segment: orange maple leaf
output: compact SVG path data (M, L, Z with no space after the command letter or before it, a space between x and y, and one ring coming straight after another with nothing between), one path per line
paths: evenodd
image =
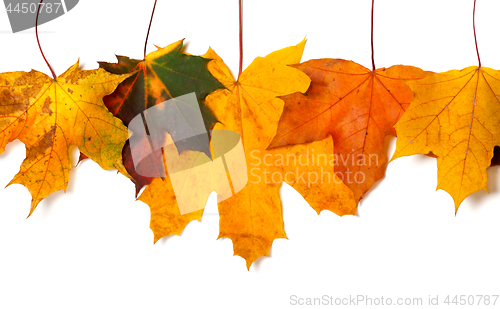
M279 122L276 135L269 146L270 149L282 146L307 143L320 140L330 135L333 139L334 147L330 150L336 157L336 173L353 192L357 202L373 184L384 176L387 159L383 149L385 136L395 135L394 125L404 112L413 98L413 93L403 80L419 79L431 73L415 67L397 65L387 69L383 68L372 71L354 62L338 59L317 59L292 66L307 74L312 80L311 85L305 94L296 93L281 97L286 103Z
M267 255L275 238L286 238L283 221L279 189L283 181L295 188L318 213L326 209L333 211L339 215L354 214L356 208L352 193L335 175L331 161L321 160L320 156L328 153L334 147L331 138L325 138L309 144L284 147L279 149L265 150L275 134L284 103L277 97L297 92L304 92L308 87L310 82L308 76L288 65L300 62L305 44L305 40L297 45L278 50L264 57L257 57L248 68L243 71L238 80L234 80L228 69L219 57L210 50L206 56L215 60L208 65L210 71L227 89L215 91L207 97L206 104L221 122L215 125L215 130L232 130L239 133L242 138L248 163L249 181L245 188L232 197L219 203L220 223L220 237L227 237L232 239L235 253L245 258L248 268L258 257ZM319 179L304 179L305 175L316 175ZM287 160L291 157L298 160ZM321 174L326 177L320 180Z

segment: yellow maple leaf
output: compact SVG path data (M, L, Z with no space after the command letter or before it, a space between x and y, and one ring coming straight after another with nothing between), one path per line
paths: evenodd
M471 194L480 190L488 191L486 169L490 166L495 145L500 145L500 118L498 114L500 107L498 96L500 92L500 72L489 68L479 67L469 67L460 71L454 70L443 73L435 73L425 79L407 82L415 94L414 99L406 112L395 126L398 136L395 153L392 159L415 154L433 154L437 157L438 175L438 184L437 189L442 189L449 193L454 199L456 212L464 199Z
M301 71L288 66L300 62L305 44L305 40L297 45L276 51L264 57L257 57L236 82L219 56L211 50L204 56L215 60L208 64L209 70L227 89L216 91L207 97L206 103L220 122L215 126L214 130L231 130L240 133L246 155L249 181L245 188L232 197L219 203L220 225L219 238L226 237L232 239L235 253L245 259L248 268L258 257L267 255L275 238L286 238L283 220L279 189L283 181L294 187L318 213L326 209L333 211L339 215L354 214L357 207L352 193L334 173L333 158L327 155L332 153L333 143L331 137L312 143L266 150L276 133L278 122L285 103L277 97L296 92L306 92L311 80Z
M180 235L180 234L188 223L194 220L200 220L203 213L203 209L181 215L177 202L173 187L169 177L163 178L154 178L150 184L145 188L138 200L143 202L150 207L151 215L150 227L154 234L154 241L155 243L163 237L171 235Z
M184 150L179 154L171 136L167 133L163 132L166 141L162 148L163 158L168 158L169 164L164 166L168 176L161 178L153 178L152 182L146 187L138 199L148 205L151 211L151 216L150 227L154 234L154 241L155 243L163 237L171 235L179 235L188 223L194 220L200 220L209 195L215 188L210 180L211 174L205 170L200 171L195 169L196 167L211 162L205 153L191 150ZM181 186L182 190L175 190L170 177L175 171L173 170L182 170L187 171L188 175L181 175L182 179ZM189 208L195 208L190 211L180 212L186 208L185 204Z
M29 190L32 196L30 216L39 202L52 193L61 190L65 190L69 181L71 167L70 156L70 146L76 146L87 156L94 160L104 169L118 168L127 175L122 165L121 154L123 146L128 137L128 131L121 121L110 113L101 99L112 92L128 75L116 75L108 73L104 69L92 70L80 70L78 61L55 80L40 72L33 70L29 72L13 72L0 74L0 154L3 153L7 144L17 139L25 144L27 151L26 159L22 163L20 171L9 184L22 184Z

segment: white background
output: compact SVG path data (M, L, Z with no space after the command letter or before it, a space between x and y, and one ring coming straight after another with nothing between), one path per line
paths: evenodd
M366 295L373 297L422 297L425 304L429 295L438 295L441 302L446 295L500 294L500 254L498 240L500 233L500 170L496 167L488 169L490 195L481 191L465 199L455 217L453 199L445 191L435 191L437 179L435 159L419 156L400 158L389 165L386 178L376 184L361 202L357 216L340 217L326 210L318 216L299 194L285 184L282 190L283 212L288 240L275 240L269 257L260 258L247 272L244 259L233 255L232 242L228 239L218 240L218 219L215 195L211 196L202 222L191 222L181 236L170 236L153 245L153 234L149 228L150 211L147 205L135 201L133 184L123 176L101 170L96 163L87 161L72 171L68 193L58 192L43 201L27 220L31 197L24 187L16 184L0 191L0 308L285 308L290 306L290 296L306 297ZM244 68L255 58L308 38L303 60L318 58L344 58L370 67L370 19L371 1L305 1L247 0L244 6ZM377 68L405 63L438 72L477 64L472 28L472 0L423 0L401 1L377 0L375 12L375 52ZM65 16L39 27L41 43L57 74L61 74L79 58L84 69L96 69L98 61L115 62L114 53L141 59L153 1L83 0ZM159 0L147 52L185 37L189 54L202 54L211 46L236 73L238 65L238 0L186 1ZM35 69L51 75L38 50L33 29L16 34L11 33L4 7L0 11L0 72ZM500 69L499 17L500 1L477 0L477 32L483 66ZM16 174L25 155L24 145L17 141L10 144L0 159L0 188L4 187ZM388 153L394 152L395 139L388 139Z

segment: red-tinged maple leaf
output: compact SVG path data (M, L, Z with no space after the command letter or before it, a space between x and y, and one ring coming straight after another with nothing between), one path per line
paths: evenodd
M164 48L160 48L146 56L144 60L137 60L122 56L117 56L118 63L99 62L100 67L111 73L118 74L134 73L119 85L116 91L104 98L104 102L112 114L121 119L127 127L132 119L149 108L173 98L194 92L200 104L199 105L207 132L213 127L217 120L210 111L201 101L214 90L224 88L222 84L210 74L207 68L207 63L212 60L197 56L189 55L182 52L183 39ZM136 186L136 194L154 178L138 174L134 166L129 142L127 142L122 152L124 165ZM209 146L207 142L204 152L210 155ZM181 145L175 145L182 151ZM176 132L168 132L174 135Z
M319 59L292 66L307 74L313 80L306 94L296 93L282 97L286 104L280 119L276 135L270 144L269 148L320 141L331 134L335 145L332 151L336 157L336 173L353 192L358 201L373 184L384 176L386 167L387 159L383 149L385 136L395 135L394 126L411 102L413 97L412 91L403 81L423 78L430 73L415 67L399 65L372 71L354 62L340 59Z

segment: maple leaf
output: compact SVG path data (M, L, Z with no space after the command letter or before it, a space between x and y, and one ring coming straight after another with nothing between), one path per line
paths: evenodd
M221 59L210 49L205 56L216 60L208 64L210 72L227 88L215 91L207 97L206 104L221 122L216 124L214 130L233 130L241 136L247 159L247 168L250 176L248 184L239 192L230 198L219 203L220 225L219 238L227 237L233 241L234 252L245 259L248 269L258 257L267 255L275 238L286 238L283 220L279 189L283 181L294 187L318 213L326 209L333 211L339 215L354 214L356 207L352 193L334 174L334 168L330 161L317 159L321 155L334 148L331 138L304 145L291 146L269 151L265 149L274 136L284 104L282 100L276 97L296 92L305 92L311 80L304 73L289 66L300 61L305 44L305 40L299 44L276 51L264 57L257 57L236 81ZM324 177L324 179L304 179L306 174Z
M454 70L442 73L435 73L426 78L419 81L409 81L408 84L415 93L415 97L406 113L395 126L398 136L395 153L392 159L415 154L427 154L431 152L437 157L438 175L438 182L437 189L442 189L449 193L454 199L456 212L464 199L471 194L480 190L488 191L486 168L491 165L495 146L500 145L500 119L498 115L500 104L498 97L500 93L500 72L489 68L481 67L469 67L460 71Z
M111 73L118 74L124 74L135 72L118 87L115 92L104 98L104 102L111 112L128 126L132 119L149 108L166 101L186 94L194 92L200 103L207 95L217 89L223 88L222 84L210 74L207 68L207 63L212 60L197 56L190 55L182 52L183 39L162 48L157 46L158 50L150 53L142 60L131 59L123 56L117 56L118 63L99 62L100 67ZM132 159L129 142L123 150L123 161L126 168L132 177L132 181L136 184L136 193L143 187L151 182L153 178L139 175L135 170ZM199 105L206 128L208 133L217 120L209 109L201 102ZM184 144L176 144L179 152L187 149L194 150L200 150L210 155L208 140L206 144L198 145L189 144L189 148ZM171 132L174 136L175 141L175 132Z
M167 177L154 178L138 199L151 207L151 228L154 233L154 243L163 237L174 234L179 235L186 225L193 220L200 220L203 213L203 209L211 192L216 191L218 200L230 196L237 186L235 181L238 173L232 175L225 169L224 165L233 167L238 170L242 170L241 164L246 162L235 162L231 159L232 155L227 152L227 131L214 131L212 137L213 161L203 152L188 150L179 153L170 135L165 132L165 143L162 147L163 156L167 164L164 168L167 172ZM217 155L223 150L225 164ZM227 182L232 179L232 186ZM211 167L218 164L215 168Z
M79 150L96 162L104 169L122 168L121 151L125 142L128 138L128 131L120 119L113 117L104 104L102 97L113 92L120 82L126 79L129 75L117 75L111 74L102 69L80 71L78 62L55 80L39 71L0 73L0 153L3 153L7 144L17 139L25 144L27 151L26 157L21 166L20 171L9 184L22 184L29 190L32 196L30 215L32 214L39 202L52 193L61 190L65 190L69 181L71 166L69 149L73 145L78 146Z
M312 79L311 85L305 94L296 93L281 97L286 103L278 125L277 132L269 146L270 149L282 146L306 143L321 140L330 135L333 139L335 149L330 149L336 160L336 170L345 184L352 190L357 201L370 189L373 184L384 176L387 159L383 150L384 138L389 135L396 135L393 126L401 116L413 98L413 93L403 80L419 79L429 74L416 67L398 65L373 71L353 62L340 59L316 59L292 66L305 73Z
M151 182L145 189L138 200L143 202L149 206L151 211L151 216L150 227L154 234L154 241L155 243L164 236L173 235L180 235L180 234L188 223L194 220L200 221L204 209L182 215L180 213L173 187L169 177L168 176L163 178L154 178Z

